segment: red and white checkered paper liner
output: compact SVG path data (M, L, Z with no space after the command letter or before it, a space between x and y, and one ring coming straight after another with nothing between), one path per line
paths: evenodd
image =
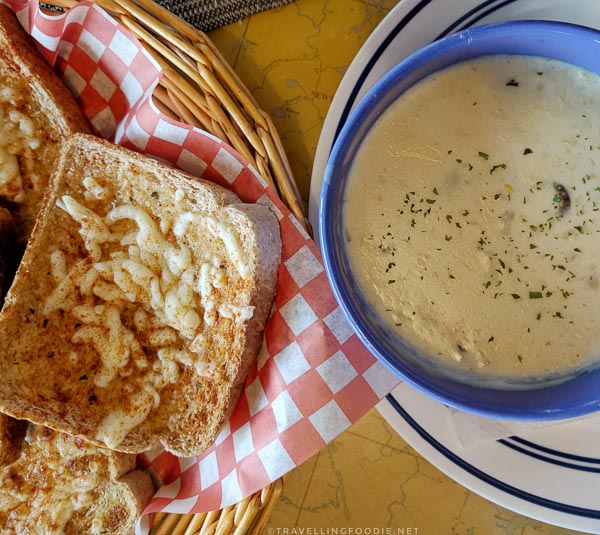
M191 513L219 509L237 502L275 480L313 455L370 409L398 383L397 379L368 352L348 325L333 296L317 247L297 221L255 170L230 147L206 132L172 120L159 112L150 97L160 78L160 69L135 38L95 4L82 2L62 16L50 16L40 11L37 0L5 0L16 12L21 23L35 39L43 53L72 92L98 134L115 142L168 162L196 176L204 177L231 188L246 202L270 203L279 218L283 247L274 311L266 327L264 341L255 367L251 370L240 402L212 448L197 458L178 458L164 451L142 456L141 460L154 469L164 483L145 512ZM143 518L137 525L138 533L147 531L148 517Z

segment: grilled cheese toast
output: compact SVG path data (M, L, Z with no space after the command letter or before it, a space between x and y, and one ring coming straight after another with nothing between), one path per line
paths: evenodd
M277 218L266 205L242 203L230 190L191 177L153 160L91 136L75 135L64 145L49 194L0 317L0 375L0 408L3 412L66 432L119 451L139 453L159 442L178 456L196 455L211 445L240 395L247 372L258 351L274 295L281 245Z
M90 444L80 439L23 421L18 421L0 414L0 533L23 534L86 534L124 535L133 532L135 522L153 493L153 486L149 475L135 468L135 456L113 452Z
M23 29L8 6L0 4L0 200L14 215L17 242L25 243L30 234L48 186L49 179L61 145L67 137L76 132L90 132L90 127L72 96L37 50L31 38Z

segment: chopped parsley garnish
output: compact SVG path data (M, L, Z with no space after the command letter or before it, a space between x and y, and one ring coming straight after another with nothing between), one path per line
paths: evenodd
M490 169L489 174L491 175L498 169L505 169L507 168L506 164L498 164L496 165L495 165ZM480 154L481 156L481 153Z

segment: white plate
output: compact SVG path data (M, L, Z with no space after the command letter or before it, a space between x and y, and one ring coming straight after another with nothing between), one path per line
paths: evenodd
M536 519L569 528L592 533L600 533L600 430L584 421L571 423L566 427L553 427L468 448L461 448L453 421L445 406L402 384L378 405L378 409L403 438L433 464L464 486L501 505ZM309 217L316 233L318 229L318 210L323 171L339 130L356 104L369 88L400 60L419 48L440 37L471 26L516 19L540 19L564 21L600 28L600 2L596 0L411 0L402 0L379 25L356 56L339 86L325 121L317 149L311 182Z
M591 533L600 533L600 431L597 417L592 421L584 419L576 420L563 426L551 427L466 448L461 445L449 409L405 384L401 384L376 407L388 422L411 446L440 470L462 485L496 503L527 516L552 524Z

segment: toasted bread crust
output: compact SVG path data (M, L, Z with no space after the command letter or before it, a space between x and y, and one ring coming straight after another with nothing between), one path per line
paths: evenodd
M23 29L12 11L6 6L0 3L0 80L3 91L10 90L11 94L0 99L0 110L3 114L2 130L6 131L8 114L15 112L31 121L32 128L28 127L19 146L12 131L0 145L9 145L9 152L17 154L21 174L20 185L13 180L0 184L0 202L7 206L15 217L17 237L20 242L26 241L33 227L37 213L47 189L49 178L61 144L66 137L76 132L91 132L90 127L71 94L36 48L32 39Z
M73 434L120 451L139 453L161 441L166 449L181 456L196 455L211 445L239 397L247 372L258 351L274 295L281 246L277 218L266 205L245 205L230 191L193 178L143 156L90 136L76 135L65 146L52 183L52 192L44 207L0 317L0 372L5 379L0 384L0 411ZM132 287L128 298L99 298L102 288L115 292L119 277L130 277L113 264L131 260L147 263L154 271L145 284ZM82 229L98 215L120 238L98 244ZM164 237L156 237L132 216L120 219L118 213L141 209L140 221L151 215L157 228L163 229ZM68 199L94 212L76 222L64 206ZM193 299L173 313L155 304L161 300L161 290L167 301ZM177 276L177 254L190 250L192 262ZM156 242L168 241L171 252L153 256ZM149 295L151 277L160 279L158 299ZM106 353L105 346L116 339L129 341L126 348L120 346ZM118 352L124 360L109 370L105 361ZM57 278L53 258L62 258L64 275ZM93 277L100 285L84 291L86 277ZM182 316L197 318L190 329L182 325ZM65 289L64 301L56 301L61 281ZM156 266L169 256L172 268ZM112 327L102 322L112 313ZM112 328L122 334L111 339ZM165 335L169 342L155 341ZM181 280L190 280L181 290Z
M0 533L62 533L69 534L96 533L126 535L134 532L135 521L149 501L154 491L150 476L135 467L135 456L113 452L87 444L79 439L22 421L18 421L0 414L0 482Z
M38 51L32 38L21 26L11 9L0 3L0 42L3 46L2 55L12 61L15 68L21 67L23 75L27 76L27 83L38 85L46 91L55 108L49 111L54 114L52 119L60 122L57 126L66 135L77 132L90 132L90 126L78 106L74 98L55 73L46 60Z

